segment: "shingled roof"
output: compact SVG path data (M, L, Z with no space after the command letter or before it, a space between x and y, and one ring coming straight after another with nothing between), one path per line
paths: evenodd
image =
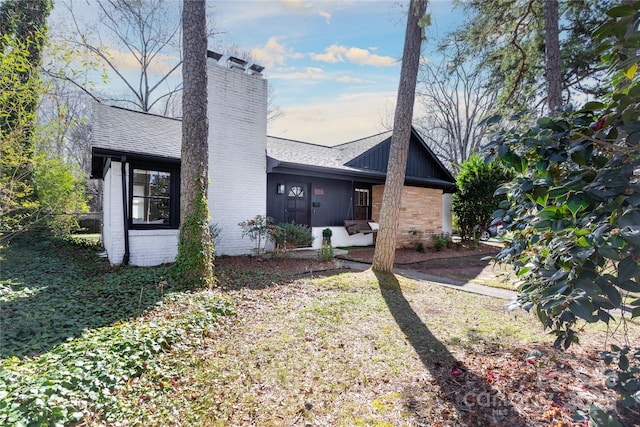
M93 109L92 158L92 177L101 179L106 159L126 155L130 158L139 158L179 162L181 154L181 120L95 103ZM384 177L384 170L371 170L350 166L354 160L384 143L389 144L392 134L390 130L372 136L333 146L326 146L283 138L268 136L266 150L268 166L266 171L271 172L276 168L286 167L301 170L322 170L343 175L350 174ZM442 167L446 180L431 178L427 180L433 184L442 185L449 185L454 181L449 172L425 144L425 148L436 163Z
M92 118L92 177L101 178L103 164L105 158L123 155L154 159L162 159L179 161L181 154L181 120L147 113L139 112L94 102Z
M267 156L279 164L293 164L347 171L355 171L360 170L345 165L350 161L391 136L390 131L331 147L282 138L272 137L267 137Z

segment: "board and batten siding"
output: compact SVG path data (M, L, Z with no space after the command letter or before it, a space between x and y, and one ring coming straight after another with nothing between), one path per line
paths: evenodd
M252 253L255 244L247 237L242 238L242 230L238 223L253 218L257 215L266 215L266 182L267 82L261 75L252 75L237 69L225 67L209 59L207 66L208 70L209 166L209 193L210 223L214 223L221 227L221 233L216 243L216 255L239 255Z

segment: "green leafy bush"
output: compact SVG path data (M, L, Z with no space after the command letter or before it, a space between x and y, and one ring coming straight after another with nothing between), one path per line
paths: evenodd
M487 162L495 159L512 170L515 178L497 191L507 197L494 214L513 235L510 245L498 255L498 260L512 264L519 279L516 305L535 312L540 320L556 337L555 346L565 348L578 341L578 322L603 322L609 325L617 319L625 301L631 306L631 318L640 316L640 147L640 117L638 103L640 96L639 58L636 49L638 38L637 23L640 19L640 3L612 8L608 13L611 19L595 32L611 71L611 93L601 102L590 102L576 110L569 105L551 117L542 117L534 124L523 122L516 115L496 133L487 147ZM617 369L609 369L607 385L621 392L622 405L640 407L640 349L613 347L602 355L607 366L617 359ZM504 123L498 116L488 119L487 123ZM629 27L635 29L631 38L627 37Z
M323 241L322 245L317 254L317 260L325 262L333 260L334 256L333 246L325 241Z
M442 251L443 250L447 247L451 240L450 235L447 233L440 233L442 234L437 234L433 236L433 246L434 250L438 251Z
M249 239L255 243L254 253L258 256L263 253L265 244L268 236L273 228L273 219L270 217L261 215L257 215L253 218L242 222L238 224L242 229L242 237L249 237Z
M458 190L452 197L452 209L455 216L460 235L463 240L471 239L476 241L481 232L486 230L490 223L492 214L498 207L499 202L505 197L493 194L499 186L509 180L509 175L499 163L495 162L486 163L475 154L466 161L462 163L460 171L456 179Z
M307 247L312 245L313 238L311 229L306 225L291 223L283 223L269 227L269 233L279 251L298 247Z

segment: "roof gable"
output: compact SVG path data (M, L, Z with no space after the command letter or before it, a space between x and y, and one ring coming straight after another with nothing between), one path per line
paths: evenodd
M302 174L317 174L325 172L335 174L374 178L379 181L383 181L386 173L391 143L392 132L388 131L379 134L331 147L272 137L267 138L267 154L269 158L269 172L298 170ZM416 131L412 129L406 174L406 178L411 181L444 187L454 186L455 179L430 149Z
M434 154L415 130L412 127L409 149L405 174L407 178L427 178L438 179L446 181L455 181L452 175ZM391 134L390 131L386 139L347 162L346 165L352 167L360 169L367 169L386 173L390 151L391 143Z

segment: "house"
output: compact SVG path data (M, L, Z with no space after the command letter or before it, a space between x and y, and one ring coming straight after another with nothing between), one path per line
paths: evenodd
M330 147L266 136L267 84L261 73L262 67L209 51L207 67L208 76L209 158L210 185L208 193L211 221L221 228L216 255L238 255L252 253L253 243L243 236L238 223L260 214L271 216L276 223L292 221L310 226L315 237L313 247L320 247L322 230L328 227L332 229L334 246L371 245L374 235L367 224L379 218L391 133L387 132ZM181 121L97 103L93 107L92 147L92 178L104 180L102 236L110 263L149 266L174 261L177 251L179 220ZM415 231L428 234L451 232L450 195L455 186L453 177L414 130L412 136L402 201L398 245L407 245ZM345 220L359 220L365 230L345 227Z

